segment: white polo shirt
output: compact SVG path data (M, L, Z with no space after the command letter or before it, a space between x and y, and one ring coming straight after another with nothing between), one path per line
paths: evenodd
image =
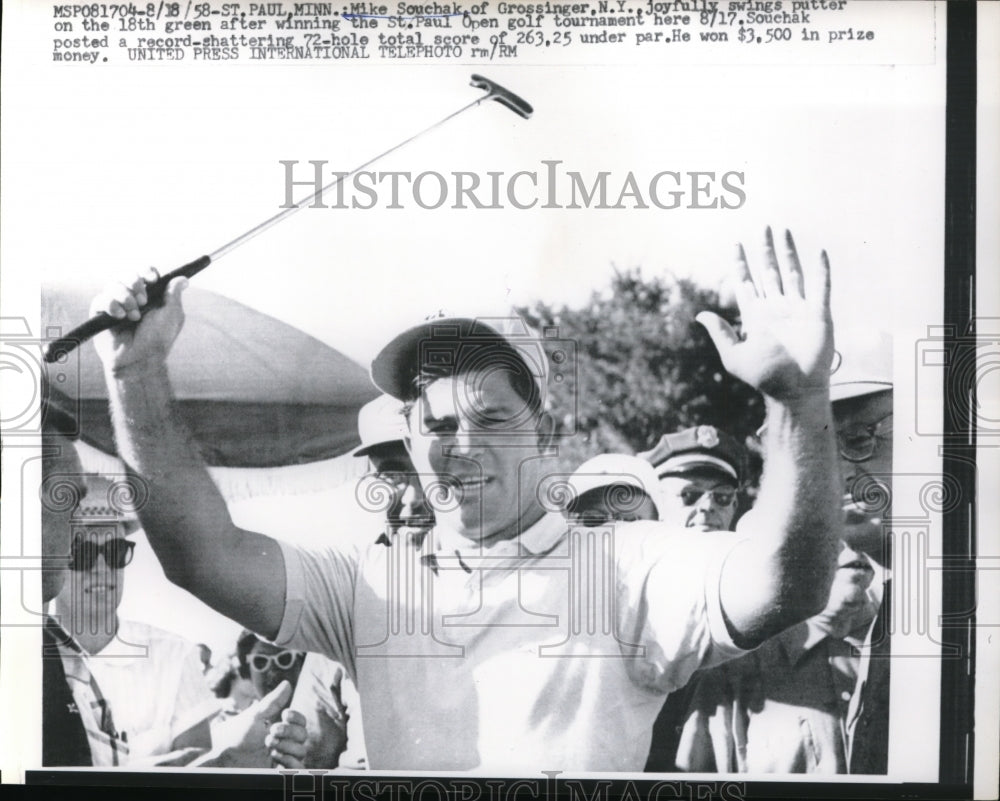
M282 544L287 581L285 614L275 644L323 653L344 665L360 690L368 759L371 769L511 771L642 771L648 753L653 723L667 693L685 684L695 670L742 654L728 635L718 596L722 562L741 536L721 533L699 538L663 523L639 522L594 530L568 529L563 517L550 513L518 537L485 549L440 526L418 543L407 536L332 544L315 550Z
M175 738L218 712L221 704L209 689L203 674L197 646L177 635L140 622L121 619L116 637L101 651L89 657L90 668L110 705L118 732L128 741L129 762L170 752Z

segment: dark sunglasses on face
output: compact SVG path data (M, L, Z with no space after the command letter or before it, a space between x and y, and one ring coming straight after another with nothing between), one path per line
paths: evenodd
M103 555L106 564L112 569L122 569L132 561L135 543L123 538L111 538L100 544L87 539L77 537L73 543L70 569L76 571L86 571L92 569L100 555Z
M266 672L273 663L279 670L289 670L294 664L300 652L286 650L273 655L261 654L254 654L248 659L251 670L260 673Z
M707 492L713 502L718 506L725 507L729 506L734 502L736 495L736 491L732 489L723 489L703 490L695 488L688 488L680 491L680 496L682 503L686 506L694 506Z

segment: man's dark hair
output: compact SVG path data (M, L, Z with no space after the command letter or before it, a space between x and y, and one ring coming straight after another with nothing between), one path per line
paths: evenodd
M512 388L534 417L542 410L542 398L536 381L518 350L501 340L472 344L455 344L456 356L447 362L421 363L413 379L408 397L404 399L404 415L408 417L416 401L427 387L438 379L446 378L485 368L502 373L506 376ZM435 351L435 356L440 356L440 351Z

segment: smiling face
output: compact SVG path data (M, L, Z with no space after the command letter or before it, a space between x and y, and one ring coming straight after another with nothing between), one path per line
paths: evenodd
M79 526L75 528L72 548L74 555L68 579L57 597L57 612L67 621L72 621L73 633L102 633L111 637L117 629L116 611L121 602L124 589L124 566L116 568L113 552L125 553L131 545L124 535L122 526L111 525Z
M304 662L305 654L280 648L265 642L258 640L251 649L247 657L250 678L257 698L262 698L276 688L283 680L287 680L295 687Z
M737 507L735 483L721 475L708 473L665 476L659 481L664 498L659 520L699 531L730 531Z
M540 426L544 416L531 411L504 371L484 369L436 379L425 386L409 414L411 456L418 473L435 475L438 481L449 487L457 505L445 501L437 519L475 542L513 537L537 521L543 513L535 494L542 468Z

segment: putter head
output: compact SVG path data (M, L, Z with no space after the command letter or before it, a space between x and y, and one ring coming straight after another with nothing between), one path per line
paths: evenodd
M496 100L525 119L529 119L533 112L532 106L521 98L504 87L481 75L473 74L471 80L471 85L477 88L483 89L488 93L481 100Z

